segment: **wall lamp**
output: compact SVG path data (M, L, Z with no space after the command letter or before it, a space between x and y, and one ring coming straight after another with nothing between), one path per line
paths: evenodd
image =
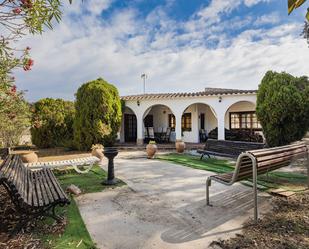
M137 100L137 106L140 106L140 102L141 101Z
M222 96L219 96L218 99L219 103L223 102L222 101Z

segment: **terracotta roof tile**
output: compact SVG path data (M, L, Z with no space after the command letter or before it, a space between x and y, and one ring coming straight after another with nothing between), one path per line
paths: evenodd
M214 88L205 88L205 91L197 92L185 93L187 92L179 93L154 93L148 94L130 95L121 97L123 101L124 100L134 100L153 99L169 98L188 97L198 97L216 95L228 95L249 94L253 94L257 93L257 90L246 90L234 89Z

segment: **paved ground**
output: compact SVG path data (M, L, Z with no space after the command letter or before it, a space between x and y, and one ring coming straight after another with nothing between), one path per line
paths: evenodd
M205 178L214 173L189 168L165 162L142 158L130 159L120 156L116 161L116 175L126 182L128 186L109 190L99 193L83 195L77 198L81 213L92 237L99 247L103 249L126 249L151 248L166 249L174 248L181 249L191 249L208 248L209 243L215 239L228 237L240 231L241 225L252 213L252 189L236 183L233 187L227 187L218 183L213 183L211 190L211 200L213 207L205 207ZM260 210L267 210L270 206L268 196L260 194Z

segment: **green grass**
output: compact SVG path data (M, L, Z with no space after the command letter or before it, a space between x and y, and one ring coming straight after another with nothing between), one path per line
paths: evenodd
M55 171L55 174L64 189L68 186L72 184L76 185L77 186L81 189L83 193L90 193L99 192L108 187L106 186L101 184L103 181L107 176L106 172L103 170L98 166L94 166L89 173L83 174L79 174L73 169L62 171ZM119 181L119 183L115 186L119 186L124 184L123 182Z
M63 208L58 208L57 213L59 214L64 213L68 220L68 223L63 233L59 235L57 234L39 234L38 237L45 243L48 248L69 249L77 248L77 246L80 242L79 249L91 249L96 247L91 238L88 232L80 214L78 207L74 199L71 196L71 204ZM110 187L102 185L102 181L106 178L106 172L98 166L94 166L90 172L86 174L79 174L72 170L54 172L64 190L68 185L73 184L77 186L81 189L83 193L87 193L98 192ZM49 218L44 220L44 224L50 224L54 221ZM120 186L124 184L121 180L116 186Z
M170 161L174 163L193 168L198 169L214 172L219 174L233 171L235 164L233 164L227 160L222 160L211 158L200 160L200 157L196 156L189 155L183 154L175 154L171 154L161 155L157 157L160 160L165 160ZM298 191L303 190L306 184L307 180L307 176L299 173L281 172L269 172L268 176L264 175L258 175L258 185L259 189L264 190L268 190L274 188L281 188L287 190L294 191ZM241 181L245 185L252 186L252 180Z

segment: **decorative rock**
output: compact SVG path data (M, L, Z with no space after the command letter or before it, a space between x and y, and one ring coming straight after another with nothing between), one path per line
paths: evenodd
M68 186L66 190L68 192L75 195L79 195L83 192L80 190L80 188L73 184L72 184Z

